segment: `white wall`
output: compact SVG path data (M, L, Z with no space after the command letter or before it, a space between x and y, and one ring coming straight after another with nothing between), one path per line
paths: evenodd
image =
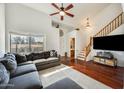
M66 37L67 39L66 35L68 31L67 29L62 29L64 34L62 34L64 35L60 37L60 54L61 56L65 56L66 48L66 43L67 45L66 41L67 43Z
M119 15L122 11L122 9L121 4L112 4L106 8L102 11L95 17L94 16L95 27L92 34L98 33L97 32L101 29L107 24ZM114 57L118 59L118 65L120 66L124 66L124 52L114 51L108 51L111 52L114 56ZM108 35L111 35L124 34L124 24L122 25L114 31ZM90 54L88 56L87 60L93 60L93 56L96 55L96 52L101 51L103 50L94 50L92 47L92 50Z
M49 50L54 49L58 51L58 52L60 51L59 48L59 31L51 26L51 20L50 16L46 14L41 12L25 6L20 4L6 4L6 39L7 37L6 42L6 51L9 51L10 48L9 47L10 42L9 41L9 32L13 32L29 34L41 35L45 35L46 37L46 49Z
M1 3L0 6L0 52L3 51L1 52L5 52L5 8L4 4Z
M122 5L123 13L124 11L124 3L120 4Z

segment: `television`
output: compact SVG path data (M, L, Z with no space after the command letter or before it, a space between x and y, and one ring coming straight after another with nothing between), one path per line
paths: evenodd
M122 35L115 35L109 36L95 37L93 39L93 49L106 50L119 51L124 51L124 34Z

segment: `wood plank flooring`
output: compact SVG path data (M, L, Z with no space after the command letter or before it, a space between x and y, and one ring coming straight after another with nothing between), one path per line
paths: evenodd
M111 67L95 63L93 61L85 62L80 60L74 59L63 57L61 57L61 63L62 63L73 68L74 69L75 69L93 78L96 80L101 82L111 87L116 89L120 89L124 88L124 67L119 67L119 66L116 68Z

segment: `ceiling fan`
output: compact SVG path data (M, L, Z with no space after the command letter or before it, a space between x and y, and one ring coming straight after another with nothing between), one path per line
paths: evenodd
M66 12L69 10L74 7L73 6L72 4L68 5L65 9L63 6L63 2L61 5L61 7L59 7L54 3L50 4L55 7L55 8L59 10L60 11L50 14L50 16L52 16L58 14L60 15L60 19L63 20L64 19L64 15L67 15L71 17L74 17L74 15L70 13Z

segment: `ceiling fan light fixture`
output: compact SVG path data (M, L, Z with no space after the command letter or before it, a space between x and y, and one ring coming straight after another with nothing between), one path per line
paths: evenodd
M50 4L57 9L60 11L50 14L50 16L52 16L58 14L60 15L60 20L63 21L64 19L65 14L66 15L70 17L74 17L74 15L68 12L67 11L74 7L72 4L70 4L66 7L63 6L63 2L61 5L61 7L59 7L54 3Z
M85 19L87 20L86 27L86 29L89 29L90 27L89 18Z
M61 11L59 12L60 16L64 16L65 14L65 12L63 11Z

